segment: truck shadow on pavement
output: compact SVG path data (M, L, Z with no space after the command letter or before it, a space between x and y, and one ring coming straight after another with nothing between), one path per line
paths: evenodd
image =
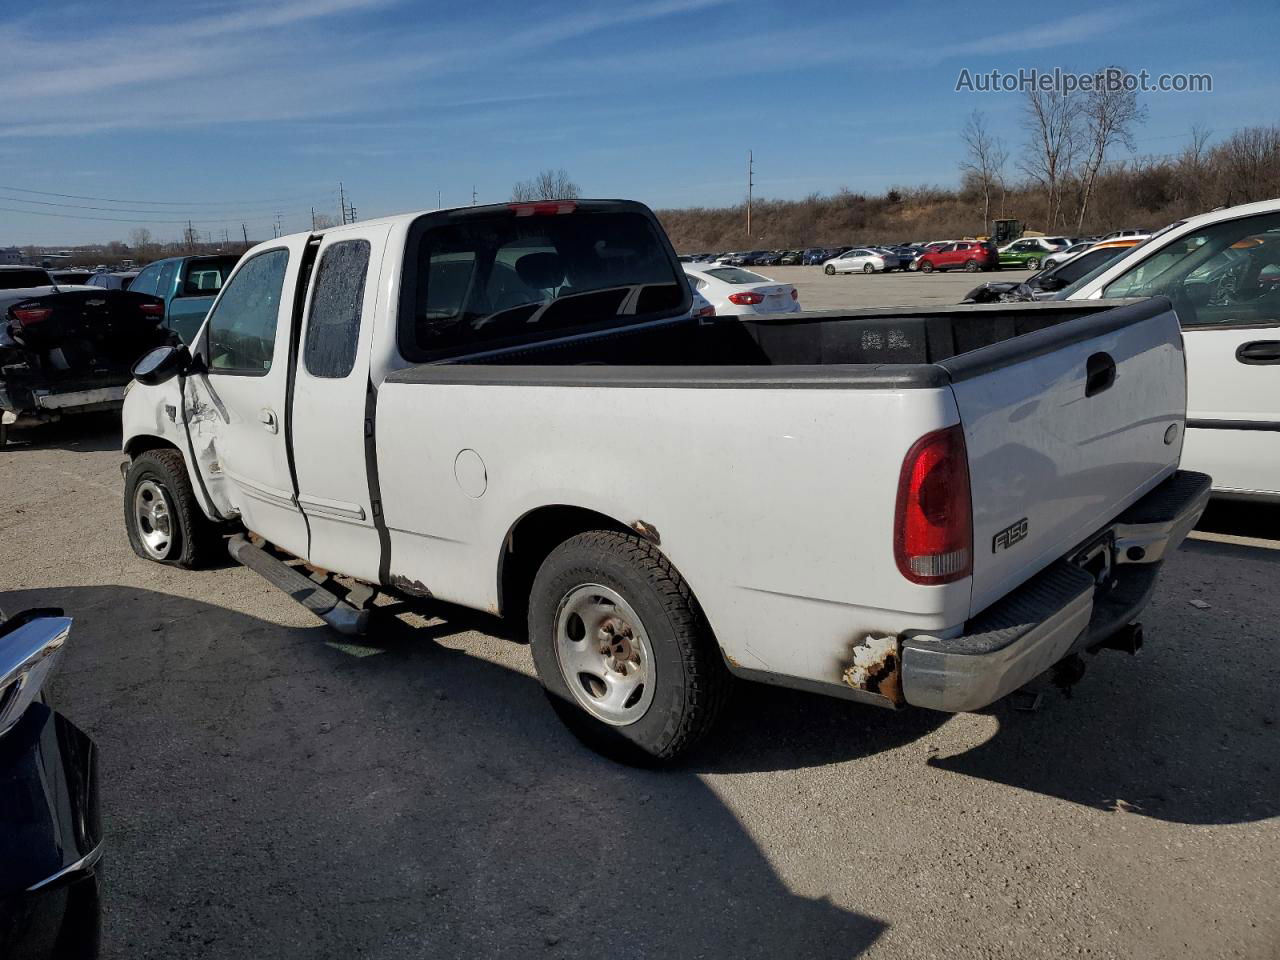
M1049 687L1036 714L1018 713L1002 702L991 709L999 719L999 731L987 742L964 753L930 760L935 767L1117 812L1191 824L1231 824L1280 817L1280 702L1276 695L1275 565L1280 561L1280 548L1188 539L1167 563L1152 604L1143 614L1147 641L1137 658L1111 652L1085 658L1089 670L1069 701ZM1255 505L1242 520L1241 535L1267 537L1266 530L1280 531L1280 511ZM1199 528L1229 533L1236 509L1216 509Z
M11 592L0 596L4 609L58 605L77 618L52 702L98 742L108 848L105 897L107 957L372 956L853 957L867 949L885 930L882 921L790 891L731 810L690 770L662 773L625 768L587 752L559 725L534 679L520 670L432 642L454 631L449 625L375 631L368 645L347 644L325 627L288 628L191 599L118 585ZM482 637L496 649L524 662L523 649Z

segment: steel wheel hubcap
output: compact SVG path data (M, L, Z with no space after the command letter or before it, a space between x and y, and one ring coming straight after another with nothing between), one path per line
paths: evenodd
M554 622L554 641L558 664L565 682L578 704L595 717L611 725L626 726L642 718L652 702L655 683L655 672L651 646L641 621L629 604L614 590L599 584L584 584L568 592L560 602Z
M143 480L136 488L134 498L134 512L136 528L143 546L147 553L155 559L164 559L168 556L172 543L172 519L167 498L161 486L152 480Z

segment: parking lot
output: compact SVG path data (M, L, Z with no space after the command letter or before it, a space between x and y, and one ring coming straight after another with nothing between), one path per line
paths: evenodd
M118 422L100 415L31 432L0 454L0 608L60 605L77 619L54 699L98 743L106 829L105 956L116 957L1011 957L1274 957L1279 946L1280 754L1275 625L1280 618L1280 510L1218 503L1166 567L1144 620L1147 642L1139 657L1103 652L1069 697L1049 686L1034 713L1001 703L979 714L894 713L789 691L742 685L717 733L682 770L658 773L619 766L586 751L562 727L544 701L519 630L478 614L423 603L384 611L361 643L346 642L252 572L232 565L191 573L140 561L128 548L121 521ZM805 309L955 302L989 274L824 276L817 267L762 268L762 273L797 285Z

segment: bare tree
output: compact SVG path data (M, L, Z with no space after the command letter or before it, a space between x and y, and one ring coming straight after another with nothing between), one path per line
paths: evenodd
M1003 182L1003 169L1007 160L1007 153L1001 139L993 135L987 127L984 113L975 109L967 119L961 133L966 152L960 168L972 181L983 197L983 231L989 230L992 197L997 185Z
M1081 192L1076 229L1081 232L1097 178L1106 160L1109 151L1119 145L1133 151L1134 145L1132 133L1134 125L1146 122L1147 108L1138 103L1136 92L1118 84L1109 83L1096 86L1085 94L1080 112L1080 132L1084 142L1084 154L1079 174ZM1124 72L1115 66L1097 71L1097 75L1120 76Z
M1280 126L1263 127L1259 126L1239 129L1212 150L1212 157L1221 182L1220 191L1224 203L1233 204L1270 198L1280 193Z
M511 199L518 202L538 200L573 199L581 196L580 187L572 181L564 168L554 169L544 169L535 178L525 181L519 181L513 186Z
M1179 200L1193 208L1198 209L1206 205L1204 201L1210 192L1209 175L1209 157L1208 144L1213 132L1204 125L1197 122L1192 125L1190 133L1190 142L1179 155L1176 162L1177 182L1177 193Z
M1071 93L1054 90L1046 91L1032 88L1028 90L1024 110L1023 125L1028 135L1026 151L1018 166L1046 191L1046 229L1054 229L1061 218L1063 185L1070 175L1077 147L1080 110L1079 100Z

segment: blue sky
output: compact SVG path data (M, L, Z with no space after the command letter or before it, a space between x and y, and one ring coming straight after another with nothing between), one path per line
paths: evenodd
M656 206L723 205L744 197L746 149L755 151L757 195L790 198L840 189L877 192L893 184L956 183L960 128L968 112L980 107L1016 156L1022 140L1017 94L954 93L958 71L1031 68L1085 71L1110 63L1153 72L1211 72L1212 94L1148 94L1149 121L1137 132L1141 154L1180 150L1194 121L1222 135L1241 125L1280 122L1273 46L1280 29L1280 7L1274 1L1215 5L1130 3L785 3L762 0L661 0L449 3L406 0L291 0L271 5L229 0L112 3L0 2L0 190L0 243L81 243L125 237L138 225L176 239L187 216L204 232L238 231L247 219L250 238L268 236L277 211L287 233L308 227L310 206L333 214L341 179L363 218L416 209L470 203L473 185L481 202L506 200L513 182L546 167L565 167L588 196L630 196ZM128 201L111 203L48 194Z

